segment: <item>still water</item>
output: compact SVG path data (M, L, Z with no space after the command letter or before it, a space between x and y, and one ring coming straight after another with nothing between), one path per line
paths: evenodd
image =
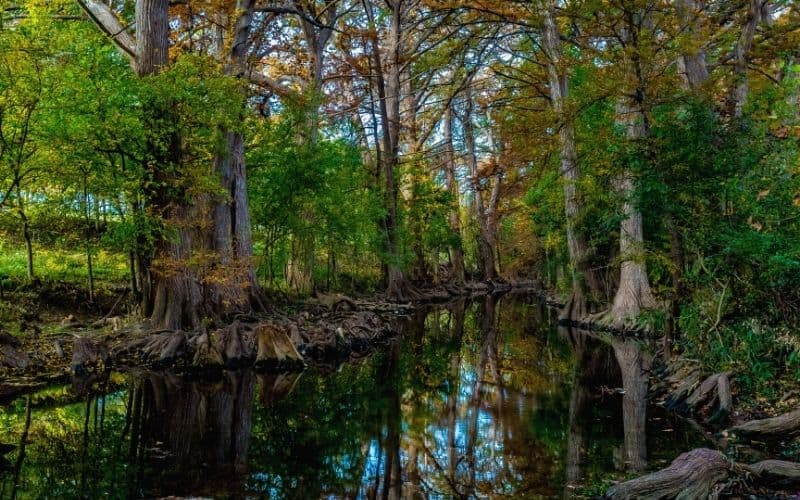
M163 372L115 374L94 384L92 391L80 386L53 387L19 399L0 409L0 442L16 446L0 460L0 498L149 498L175 495L230 498L554 498L599 493L601 482L614 472L640 468L657 468L698 443L698 437L646 406L636 382L645 380L643 362L624 345L608 345L584 334L555 328L551 311L532 299L487 297L434 309L422 309L399 324L403 336L372 356L339 366L316 366L301 374L269 375L241 372L206 380Z

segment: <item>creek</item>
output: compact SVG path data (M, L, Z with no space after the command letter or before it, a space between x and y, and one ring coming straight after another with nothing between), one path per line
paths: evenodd
M270 374L241 371L211 377L163 372L110 373L107 378L51 387L19 398L0 408L0 442L15 446L0 459L0 498L126 498L176 496L201 496L217 498L472 498L476 497L549 498L602 492L608 478L620 471L660 469L681 453L702 444L702 437L655 407L649 407L636 383L644 374L631 345L609 345L588 335L555 327L555 312L531 297L486 297L418 310L397 322L401 335L370 356L338 366L313 366L302 373Z

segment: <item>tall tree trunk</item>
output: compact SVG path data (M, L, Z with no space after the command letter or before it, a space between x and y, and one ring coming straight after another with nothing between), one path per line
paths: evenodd
M133 297L138 298L140 294L139 289L137 283L137 279L135 259L136 259L134 251L129 251L128 256L128 262L130 274L130 282L131 290Z
M305 90L307 102L304 106L304 125L298 132L298 142L312 148L316 148L319 138L320 116L318 106L322 91L325 56L325 49L333 32L332 24L337 20L338 0L331 2L327 2L323 14L325 26L321 27L311 22L303 15L300 20L311 64L311 79ZM309 222L307 234L294 234L292 238L292 249L288 266L287 280L290 287L301 294L307 293L316 288L314 279L316 244L314 232L313 213L304 219ZM308 7L305 2L294 0L294 4L299 12ZM310 12L311 17L317 14Z
M167 190L174 174L180 175L181 139L171 128L163 128L163 121L174 121L173 111L151 104L148 110L153 124L153 136L150 141L151 157L148 166L148 171L158 187L149 193L148 199L151 209L164 220L167 227L175 228L176 235L159 243L154 261L150 268L154 291L151 320L158 328L187 329L198 327L203 317L221 318L233 312L248 311L259 291L252 263L252 242L247 197L242 135L237 132L223 131L223 146L214 163L226 197L201 196L194 201L186 201ZM167 0L137 0L136 70L140 76L155 74L168 65L169 23ZM242 14L237 20L230 64L225 71L238 71L237 62L247 54L244 40L249 32L251 8L248 2L239 2ZM189 263L193 257L209 250L211 255L201 275ZM213 225L205 223L209 213L213 214Z
M88 177L88 173L84 171L83 180L83 200L84 222L84 240L87 259L87 265L89 284L89 301L93 302L95 298L95 288L91 238L91 234L89 210Z
M148 139L149 156L146 167L154 188L147 193L148 201L153 214L163 218L165 227L174 228L177 236L158 242L155 259L151 266L151 277L154 291L152 307L144 306L143 310L152 310L151 319L157 328L176 329L198 327L202 313L202 295L198 280L187 264L192 252L192 236L190 232L190 211L185 202L177 203L167 189L173 180L173 176L180 173L181 140L174 127L164 127L164 122L174 122L176 118L170 107L147 101L144 106L151 135ZM139 76L149 76L157 73L168 66L169 29L168 0L136 0L136 69Z
M644 243L642 215L633 199L635 191L634 179L630 172L626 172L617 180L616 187L618 191L625 199L623 203L623 219L620 224L620 253L622 260L618 287L611 310L611 318L614 325L618 327L624 326L637 317L643 309L654 307L656 303L651 291L644 260Z
M750 53L758 24L761 20L762 13L769 13L767 0L747 0L748 10L734 52L734 79L730 99L730 113L737 118L741 118L743 113L749 91L748 67L750 59Z
M444 140L446 148L444 162L445 176L447 187L452 199L448 220L451 230L456 238L456 244L450 247L452 270L452 278L457 282L463 282L465 278L465 269L460 214L460 194L455 165L455 154L453 136L453 130L454 114L451 106L448 106L444 121Z
M315 251L314 236L306 234L294 234L291 238L291 256L287 266L287 279L289 287L295 291L304 294L311 292L314 288L313 272L315 261Z
M483 280L494 280L498 275L495 260L495 229L492 223L492 217L493 213L490 209L493 203L499 196L500 178L494 183L488 206L483 194L484 189L480 182L475 133L472 118L474 106L471 90L471 86L467 86L465 93L466 106L463 124L465 141L468 157L468 162L473 192L472 208L478 227L477 255L479 270Z
M398 234L399 230L398 203L399 192L395 176L398 164L400 121L400 91L401 19L403 8L403 0L395 0L387 3L391 10L391 26L388 44L389 62L384 66L377 42L377 33L372 42L372 54L379 104L379 114L381 118L382 132L381 142L382 146L381 160L384 179L384 198L386 213L384 220L386 259L386 292L389 297L396 299L406 299L414 297L416 293L408 281L403 270L401 247ZM374 14L370 2L365 0L364 4L371 30L375 32Z
M678 58L679 71L687 88L695 89L702 85L708 78L709 74L705 51L702 47L704 41L701 31L701 15L703 0L677 0L676 6L680 20L689 36L692 46ZM695 42L701 47L694 47Z
M30 228L30 222L25 210L25 204L22 193L18 184L17 186L17 211L22 223L22 233L25 244L26 252L26 264L27 278L30 282L35 278L33 256L32 236Z
M546 10L543 42L548 58L548 70L551 102L559 121L560 166L563 185L567 239L572 277L572 294L561 314L562 318L577 319L587 315L587 289L596 300L602 295L598 278L587 263L590 251L585 238L576 228L576 222L582 210L582 204L577 192L577 185L580 180L580 168L578 164L574 125L571 117L565 109L565 101L568 95L568 79L563 67L560 34L555 13L555 5L550 3Z
M610 313L612 324L617 327L624 327L633 322L643 309L655 307L656 303L651 291L644 260L644 241L642 213L637 205L636 194L636 181L629 167L624 166L615 184L618 193L623 198L622 215L620 226L620 252L621 262L619 283ZM649 129L644 106L646 99L646 88L643 75L643 65L637 44L639 37L633 34L642 29L649 29L649 22L645 19L638 27L632 15L623 31L623 37L630 46L630 60L625 62L627 83L623 86L623 93L616 101L616 123L625 129L626 140L632 144L641 143L648 135Z
M701 31L702 17L702 1L690 0L679 0L676 4L680 18L690 36L692 46L689 51L683 54L678 61L680 71L682 75L685 89L689 91L698 89L708 80L709 74L705 51L701 48L694 48L694 44L700 44L704 42ZM675 222L671 209L669 207L664 216L664 221L670 240L670 254L672 262L671 280L673 289L666 330L663 341L663 351L665 359L670 359L673 343L677 335L678 316L680 312L679 301L683 294L683 274L684 258L680 234Z

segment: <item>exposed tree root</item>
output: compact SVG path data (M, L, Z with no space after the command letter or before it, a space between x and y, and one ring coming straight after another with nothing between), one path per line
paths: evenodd
M574 304L569 301L562 306L558 304L553 304L562 309L559 317L558 324L564 326L595 332L605 332L620 336L629 337L645 338L649 337L652 332L649 326L642 323L631 317L620 319L615 317L610 310L589 314L585 313L580 316L573 312L568 312L569 309L581 310Z
M25 353L18 350L22 343L15 337L4 332L0 332L0 367L5 367L15 369L26 369L31 363L31 359Z
M689 417L702 417L705 423L717 425L726 423L732 411L733 405L730 378L732 374L728 372L717 373L709 375L703 373L698 364L684 359L679 359L667 366L663 366L655 372L660 382L655 385L653 393L656 397L663 398L665 407L670 411Z
M649 500L673 498L682 499L718 498L724 496L759 491L763 488L774 493L778 488L800 486L800 464L777 460L766 460L750 465L741 464L730 461L719 451L702 448L690 451L679 456L667 468L614 486L607 491L605 498L622 499L640 499Z
M578 289L573 289L570 297L561 309L559 316L559 321L560 323L576 321L587 316L588 313L586 297L582 291Z
M685 500L707 498L711 497L718 485L728 479L732 465L720 452L711 449L701 448L682 454L667 468L614 486L607 491L606 498L623 499L655 500L672 498Z
M86 337L78 337L73 343L73 351L71 365L72 372L77 375L85 375L91 371L99 371L107 369L111 366L111 358L105 345L99 342L97 343Z
M293 365L304 366L303 358L297 350L294 344L285 332L270 324L258 325L254 331L257 341L256 367L275 368L280 366Z
M800 464L792 462L777 460L765 460L745 467L762 482L780 487L793 486L800 484Z
M220 353L212 346L207 332L202 332L196 337L195 342L196 347L194 355L192 359L192 365L197 367L218 368L224 366L224 361Z
M731 427L727 432L741 437L782 438L789 436L800 434L800 408L791 412L774 417L758 420L753 420Z
M238 321L234 322L218 330L212 335L214 346L217 352L221 354L223 360L226 367L233 369L251 364L254 359L256 354L254 337L252 329L246 327Z

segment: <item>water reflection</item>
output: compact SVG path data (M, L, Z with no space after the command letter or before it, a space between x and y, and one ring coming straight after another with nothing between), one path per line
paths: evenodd
M641 468L662 458L672 459L692 436L676 432L663 439L664 422L647 427L645 397L649 360L630 343L605 343L585 333L554 329L550 311L532 300L507 300L489 296L472 303L457 302L440 309L420 310L403 324L404 337L366 360L322 372L312 370L302 374L261 375L249 372L227 373L222 379L204 380L167 373L137 373L69 388L55 388L30 396L31 420L25 456L18 474L0 471L0 497L9 497L16 487L20 497L109 498L197 495L216 497L329 498L380 498L571 497L578 488L618 468ZM25 426L26 399L0 409L0 442L19 442Z
M616 385L621 378L619 366L607 345L596 338L589 332L579 331L564 327L559 327L559 333L569 344L572 349L575 361L573 370L569 409L569 423L566 454L564 497L569 498L580 484L584 477L582 471L587 462L587 447L591 434L591 425L594 420L595 399Z

